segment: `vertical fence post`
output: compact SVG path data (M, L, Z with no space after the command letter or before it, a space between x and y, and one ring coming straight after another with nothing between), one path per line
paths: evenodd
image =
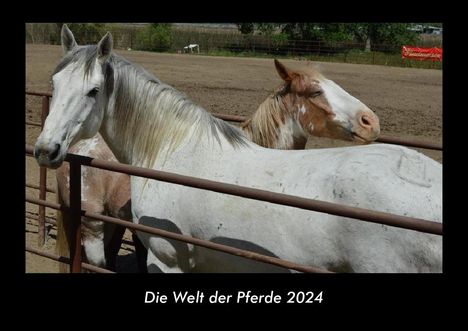
M45 244L46 240L45 213L45 206L39 206L38 219L38 246L42 248ZM46 200L46 194L47 172L47 167L40 167L39 186L39 199ZM45 121L49 111L49 97L43 95L42 100L41 125L42 129Z
M70 271L73 273L81 273L81 164L75 160L71 160L70 163L70 210L69 208L71 227L70 244L70 256L71 260Z

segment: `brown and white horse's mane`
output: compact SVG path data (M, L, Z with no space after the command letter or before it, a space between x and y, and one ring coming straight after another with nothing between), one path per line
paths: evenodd
M279 129L285 122L285 112L288 111L283 99L283 96L287 90L287 86L280 86L273 94L269 95L265 101L261 103L257 110L251 117L241 124L241 128L249 139L259 145L269 148L275 148L279 133Z

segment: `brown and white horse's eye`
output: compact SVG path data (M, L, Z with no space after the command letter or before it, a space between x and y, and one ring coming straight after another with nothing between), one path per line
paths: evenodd
M311 94L311 98L314 98L319 96L323 94L323 91L319 90L320 91L316 91Z

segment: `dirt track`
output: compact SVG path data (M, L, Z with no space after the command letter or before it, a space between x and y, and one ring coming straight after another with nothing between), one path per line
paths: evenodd
M322 73L373 109L379 117L383 134L410 138L412 137L429 141L440 142L442 138L442 71L436 70L400 68L379 66L331 63L319 63ZM211 112L240 115L249 115L255 111L257 106L281 83L275 71L272 59L236 58L214 57L178 54L178 55L116 50L119 54L140 65L165 82L185 93L193 100ZM51 73L61 58L62 51L60 46L38 45L26 45L26 88L31 90L48 91ZM57 270L56 263L27 253L26 258L26 272L53 272ZM40 122L41 98L28 96L26 102L26 120ZM30 183L38 184L38 169L34 160L26 158L26 180ZM316 138L309 140L307 147L327 147L351 145L345 142ZM27 219L27 244L36 247L36 222ZM136 270L131 257L122 256L119 262L123 265L122 271L132 272ZM39 133L38 128L26 126L26 143L33 144ZM442 152L417 149L430 157L442 162ZM284 64L297 68L305 67L306 61L284 60ZM54 188L53 172L49 172L47 185ZM46 250L53 252L54 238L47 245ZM37 212L37 206L27 205L27 211ZM37 196L37 190L27 189L27 194ZM132 254L131 248L122 251L122 255ZM48 194L48 199L54 202L54 194ZM47 214L54 217L54 210L49 210Z

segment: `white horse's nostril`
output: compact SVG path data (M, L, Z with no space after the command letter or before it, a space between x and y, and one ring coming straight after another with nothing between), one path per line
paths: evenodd
M59 144L53 144L52 148L39 145L39 147L37 144L34 150L34 156L37 158L42 158L42 159L46 158L50 160L54 160L58 155L60 150L61 145Z
M61 145L59 144L55 144L55 148L50 155L50 160L54 160L57 156L59 152L60 148Z
M34 150L33 154L36 159L39 155L40 153L41 152L39 147L36 145L34 149Z

